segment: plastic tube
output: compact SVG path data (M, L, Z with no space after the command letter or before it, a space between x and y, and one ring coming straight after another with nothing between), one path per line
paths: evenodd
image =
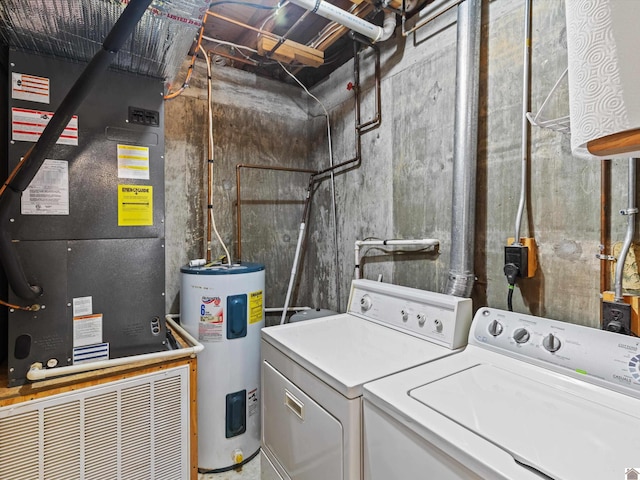
M291 272L290 277L288 288L286 293L285 302L283 307L283 311L281 319L280 324L284 324L285 322L289 304L291 295L296 278L297 270L300 257L301 247L304 238L305 226L305 222L300 223L298 239Z
M360 18L342 9L322 0L291 0L292 3L311 11L323 17L336 22L346 27L371 39L375 42L381 40L384 33L384 29Z
M357 240L355 243L355 264L354 275L355 279L360 279L360 246L418 246L437 247L440 243L438 239L425 239L413 239L403 240L399 239L385 240Z
M26 376L28 380L33 381L96 370L106 368L126 365L151 360L168 360L173 358L186 357L193 357L203 350L204 346L200 343L172 319L176 315L167 315L165 318L173 330L177 331L181 337L189 343L190 347L173 350L169 350L140 355L119 358L48 369L43 367L41 363L36 363L31 366Z

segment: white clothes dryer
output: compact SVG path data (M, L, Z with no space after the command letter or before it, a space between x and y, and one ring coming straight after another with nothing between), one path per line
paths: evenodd
M347 313L290 324L265 328L262 332L262 479L267 480L362 480L362 386L366 383L452 354L465 345L472 314L471 300L368 280L353 280Z
M364 385L364 476L366 480L418 478L445 480L481 479L492 480L612 480L625 478L625 472L640 463L640 339L568 323L482 307L474 317L467 348L461 353Z

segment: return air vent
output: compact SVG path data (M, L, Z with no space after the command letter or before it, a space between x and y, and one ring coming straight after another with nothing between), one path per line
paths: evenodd
M187 365L165 371L146 375L10 406L0 408L0 479L24 480L108 478L122 480L176 480L189 478L189 370Z

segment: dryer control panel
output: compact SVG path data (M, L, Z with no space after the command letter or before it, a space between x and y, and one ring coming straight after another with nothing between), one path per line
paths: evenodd
M349 313L409 334L427 339L434 343L454 349L466 346L472 316L472 300L418 289L367 280L359 279L352 282L348 309Z
M640 338L629 336L571 323L491 308L483 307L476 312L471 329L469 344L494 351L593 383L637 396L640 395Z

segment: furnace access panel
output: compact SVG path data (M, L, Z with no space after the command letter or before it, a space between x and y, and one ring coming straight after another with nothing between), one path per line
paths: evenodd
M23 384L30 365L38 361L49 368L157 351L165 348L164 307L164 147L163 80L109 71L98 82L80 107L19 202L12 204L10 224L0 226L9 230L29 282L42 287L45 293L36 301L43 307L35 312L8 310L8 348L9 386ZM41 132L83 69L85 65L13 51L8 52L8 136L6 148L9 172L38 139ZM19 298L9 289L9 302L29 306L33 302Z

